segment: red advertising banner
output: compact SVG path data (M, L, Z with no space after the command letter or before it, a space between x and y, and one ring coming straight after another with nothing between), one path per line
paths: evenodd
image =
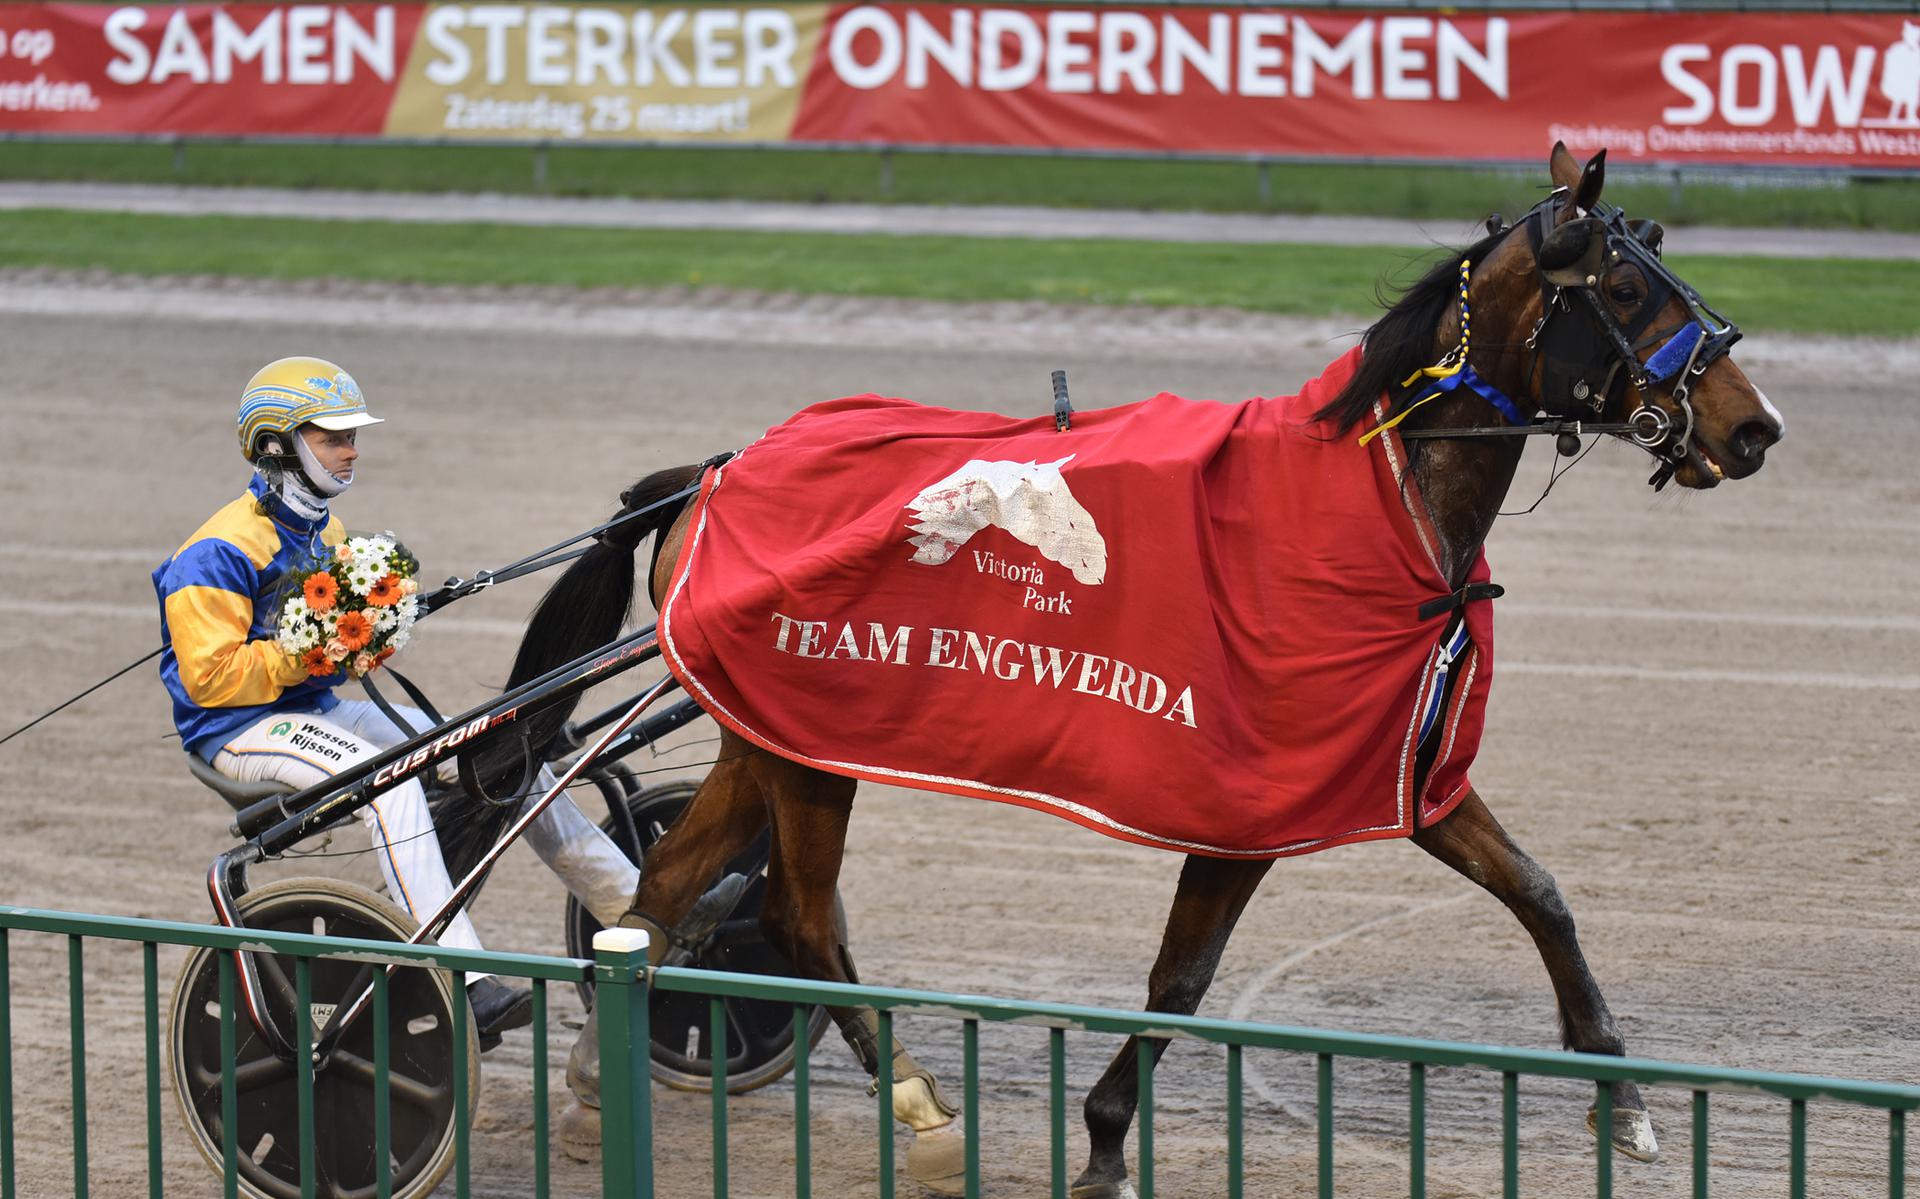
M1556 139L1582 153L1606 145L1618 161L1920 170L1920 23L1895 14L1385 11L919 4L611 7L586 3L187 5L0 4L0 132L648 141L854 143L1465 161L1537 161Z
M144 6L0 4L4 54L0 54L0 129L30 132L380 136L385 128L398 76L425 7L416 5L312 5Z

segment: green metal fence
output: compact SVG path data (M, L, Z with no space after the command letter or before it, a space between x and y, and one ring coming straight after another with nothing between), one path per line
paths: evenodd
M1801 1075L1689 1066L1642 1059L1517 1049L1030 1002L865 986L846 986L662 967L644 972L631 1009L643 1020L647 1004L638 1000L648 987L714 996L714 1058L720 1058L719 996L734 996L794 1003L796 1022L815 1004L861 1004L880 1010L880 1061L890 1060L892 1017L912 1013L963 1021L966 1194L977 1197L980 1192L978 1028L982 1021L1049 1028L1051 1163L1051 1195L1067 1196L1065 1033L1083 1031L1135 1036L1143 1067L1151 1066L1151 1042L1183 1038L1221 1045L1226 1049L1226 1161L1221 1193L1240 1199L1244 1185L1243 1054L1252 1047L1312 1056L1317 1062L1318 1196L1335 1197L1333 1100L1337 1059L1367 1059L1403 1063L1408 1069L1409 1134L1408 1194L1414 1199L1426 1196L1426 1071L1431 1067L1471 1067L1497 1074L1502 1095L1502 1199L1518 1197L1518 1092L1520 1077L1586 1080L1595 1085L1598 1146L1611 1143L1614 1119L1608 1084L1622 1082L1692 1090L1692 1194L1699 1199L1709 1196L1710 1094L1732 1092L1776 1097L1785 1103L1789 1142L1789 1183L1793 1199L1807 1196L1806 1105L1810 1100L1831 1101L1887 1112L1886 1194L1892 1199L1905 1195L1906 1113L1920 1107L1920 1088ZM796 1195L810 1196L807 1041L798 1035L795 1090ZM1152 1070L1138 1071L1138 1168L1134 1182L1142 1199L1154 1196ZM890 1088L883 1074L878 1092L882 1199L894 1194ZM715 1086L715 1196L725 1196L725 1090ZM1602 1199L1613 1196L1613 1153L1595 1150L1594 1193ZM645 1025L635 1027L633 1044L646 1045ZM647 1127L636 1128L638 1143L649 1144Z
M1681 1065L1641 1059L1514 1049L876 987L839 985L673 968L648 969L644 933L608 929L595 939L596 961L403 946L387 942L253 931L0 907L0 1198L16 1197L9 929L68 937L75 1194L87 1194L83 941L88 937L141 943L144 969L149 1190L161 1196L159 1005L156 948L161 943L220 951L227 1195L235 1194L232 1049L235 1024L234 953L243 949L293 956L303 1003L309 964L316 957L451 971L457 989L466 971L481 970L532 980L535 989L534 1090L537 1195L547 1195L547 983L595 979L600 1008L605 1196L654 1196L651 1086L643 1084L649 1068L649 994L652 989L708 995L711 1005L713 1194L728 1194L725 997L739 997L794 1005L794 1187L799 1199L812 1195L811 1100L808 1019L815 1004L864 1005L878 1010L882 1061L890 1060L894 1017L908 1014L961 1021L964 1054L962 1100L967 1194L980 1195L980 1024L1011 1023L1048 1029L1051 1193L1067 1195L1065 1038L1069 1030L1132 1036L1145 1063L1155 1041L1186 1039L1224 1046L1226 1054L1225 1194L1240 1199L1245 1182L1244 1052L1256 1048L1309 1056L1317 1065L1318 1195L1335 1196L1333 1096L1339 1059L1397 1062L1407 1067L1409 1131L1408 1194L1419 1199L1426 1193L1426 1080L1430 1067L1470 1067L1497 1076L1501 1096L1503 1197L1518 1197L1519 1080L1523 1077L1582 1080L1594 1084L1599 1146L1610 1142L1614 1119L1607 1084L1622 1082L1692 1091L1692 1194L1709 1195L1710 1095L1729 1092L1772 1097L1786 1106L1790 1194L1807 1195L1806 1117L1809 1100L1842 1104L1886 1112L1886 1195L1904 1199L1907 1113L1920 1108L1920 1087ZM1135 1184L1142 1199L1154 1196L1153 1071L1139 1071L1138 1164ZM891 1080L883 1074L875 1093L880 1195L895 1194ZM299 1064L302 1194L313 1194L313 1070L303 1056ZM386 1080L385 971L375 971L376 1073L382 1094ZM464 1080L458 1080L456 1194L469 1194ZM1595 1148L1594 1193L1611 1199L1613 1154ZM377 1122L383 1168L388 1123L383 1104ZM455 1004L456 1033L464 1035L464 1007ZM308 1051L311 1029L301 1030L299 1052Z
M12 932L47 933L67 938L72 1110L73 1194L89 1194L84 951L88 939L140 943L143 964L147 1189L156 1198L163 1195L161 1009L157 947L167 945L216 950L219 961L223 1194L230 1199L239 1193L236 1114L239 1085L234 1068L237 1022L246 1019L236 1004L235 954L244 950L292 957L295 962L296 1012L311 1008L311 965L316 959L345 960L374 967L437 968L451 974L451 996L462 996L466 973L483 972L529 980L533 987L535 1193L543 1199L550 1193L547 1067L548 984L596 978L608 1013L630 1010L646 958L644 937L634 933L626 947L601 950L601 964L579 959L400 945L394 942L264 931L16 908L0 908L0 1199L24 1197L17 1180L14 1107ZM379 1196L390 1195L390 1042L387 1006L392 987L386 969L373 969L371 1009L375 1140L373 1150ZM300 1195L316 1194L313 1027L307 1020L294 1020ZM450 1004L453 1025L454 1193L465 1199L471 1190L467 1058L458 1048L466 1043L468 1012L464 1001ZM634 1073L625 1066L636 1059L645 1070L645 1044L631 1045L617 1035L603 1038L603 1051L612 1056L601 1083L610 1109L632 1110ZM614 1145L605 1162L608 1195L636 1195L634 1158L646 1151L638 1145ZM618 930L606 937L610 946L623 944Z

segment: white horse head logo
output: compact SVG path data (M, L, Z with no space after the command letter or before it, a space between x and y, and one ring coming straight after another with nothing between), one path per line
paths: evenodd
M1083 584L1096 585L1104 581L1107 564L1106 545L1090 514L1077 502L1059 469L1072 459L1071 455L1052 463L971 460L955 472L921 491L907 506L913 516L911 544L917 547L911 561L929 565L943 565L980 529L997 526L1067 569Z

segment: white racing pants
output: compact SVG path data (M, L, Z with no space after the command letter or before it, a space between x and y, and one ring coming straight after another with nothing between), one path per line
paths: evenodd
M327 714L278 712L239 732L210 761L219 772L239 781L278 780L299 789L311 786L430 727L423 713L403 706L395 709L415 730L401 730L370 701L342 701ZM393 899L420 922L432 916L454 890L439 848L423 789L417 780L411 779L384 792L360 812ZM586 818L570 797L562 793L526 831L523 839L603 925L612 927L624 913L636 889L640 873L602 830ZM468 916L462 910L438 939L440 944L469 949L483 948ZM540 775L540 794L556 780L544 767Z

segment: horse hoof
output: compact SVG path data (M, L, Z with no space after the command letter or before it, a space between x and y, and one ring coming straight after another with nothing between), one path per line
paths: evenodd
M922 1186L939 1195L965 1195L965 1138L961 1120L955 1119L943 1125L916 1133L907 1151L905 1162L909 1175Z
M573 1101L564 1111L554 1125L554 1136L562 1152L572 1160L590 1164L599 1161L602 1139L600 1110Z
M1659 1148L1649 1115L1645 1110L1616 1108L1614 1112L1612 1145L1622 1154L1637 1161L1650 1163L1658 1160ZM1597 1109L1590 1108L1587 1114L1587 1125L1589 1132L1598 1135Z
M1137 1199L1137 1193L1129 1180L1124 1179L1118 1182L1106 1182L1086 1184L1077 1184L1070 1190L1070 1199Z

